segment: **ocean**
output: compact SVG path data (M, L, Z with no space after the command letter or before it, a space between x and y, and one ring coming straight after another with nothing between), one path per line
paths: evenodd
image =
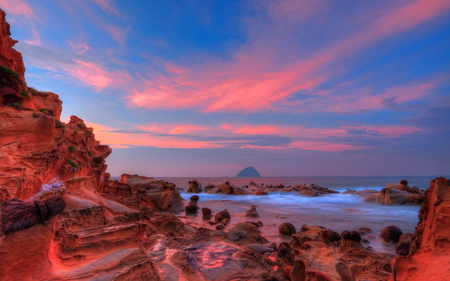
M206 207L212 210L213 214L225 209L231 213L231 222L227 229L238 222L249 221L261 221L265 225L259 229L270 242L289 242L291 238L278 235L278 226L284 222L291 222L298 231L303 224L310 225L320 225L340 233L345 230L357 230L362 227L370 228L372 232L364 238L369 242L364 245L381 252L395 253L395 244L384 243L379 238L382 228L391 225L397 226L405 233L414 233L418 220L419 205L385 205L364 202L362 197L349 194L330 194L313 197L300 195L295 192L275 192L265 196L209 194L203 193L198 194L200 199L198 204L200 208ZM376 177L370 176L368 177L283 177L239 178L226 177L216 178L199 178L163 177L158 179L174 183L178 187L185 190L189 181L195 179L201 182L203 187L208 183L218 184L227 181L237 186L243 186L252 181L258 184L264 183L266 185L281 183L285 186L296 184L313 184L342 192L348 190L374 189L381 190L388 183L398 183L405 178L411 186L416 186L422 189L428 189L430 181L437 176L396 176ZM179 217L187 223L198 227L215 228L202 219L201 213L196 216L187 216L180 212ZM248 218L244 216L251 205L256 205L260 218ZM188 201L193 194L181 191L181 196Z

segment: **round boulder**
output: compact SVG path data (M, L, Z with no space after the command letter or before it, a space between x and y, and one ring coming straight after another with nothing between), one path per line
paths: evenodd
M283 223L279 225L279 233L282 235L291 235L296 233L296 230L293 224L291 223Z
M388 242L394 243L398 243L400 237L403 233L398 227L394 226L388 226L384 228L383 228L380 235L383 241Z
M231 217L228 211L226 209L222 211L220 211L220 212L216 214L215 219L216 221L220 222L224 219L229 219L230 221Z

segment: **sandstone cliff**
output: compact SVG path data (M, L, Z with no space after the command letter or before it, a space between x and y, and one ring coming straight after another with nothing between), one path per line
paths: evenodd
M397 257L392 262L394 270L391 280L396 281L443 280L450 280L450 190L449 181L444 178L436 178L430 183L430 187L425 193L425 200L420 210L419 215L420 220L416 228L412 241L409 255L404 257Z
M62 109L62 103L57 94L49 92L42 92L27 86L24 76L25 70L21 54L12 48L16 41L10 38L9 24L5 20L5 13L0 10L2 17L0 24L1 31L0 38L0 196L0 202L5 199L12 198L27 199L41 191L42 185L47 183L52 179L65 180L76 177L93 177L96 188L101 186L110 175L105 174L106 167L104 159L112 152L108 146L101 145L96 140L91 128L87 128L82 119L72 116L69 123L65 124L59 120Z

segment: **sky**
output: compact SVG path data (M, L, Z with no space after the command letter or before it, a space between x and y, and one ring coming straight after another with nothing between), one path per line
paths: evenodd
M80 117L93 129L97 139L113 148L113 153L107 158L108 170L113 176L129 173L159 177L207 177L234 176L245 167L254 166L262 176L341 176L450 175L450 20L450 0L389 0L367 1L308 0L146 1L97 0L87 1L65 0L0 0L0 8L6 11L13 38L19 41L14 47L24 56L27 85L58 94L63 103L62 121L68 121L71 114Z

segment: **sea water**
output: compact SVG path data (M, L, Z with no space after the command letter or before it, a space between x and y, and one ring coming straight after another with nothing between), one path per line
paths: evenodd
M376 251L395 253L395 244L381 242L379 236L383 227L391 225L397 226L405 233L414 233L418 220L419 205L386 205L364 202L362 197L349 194L329 194L311 197L291 192L276 192L258 196L250 195L232 195L200 193L199 208L207 207L212 210L213 214L225 209L231 213L231 223L226 227L229 228L238 222L249 221L261 221L265 225L259 229L270 242L289 242L292 238L278 235L278 226L284 222L291 222L298 231L303 224L310 225L319 225L333 230L339 233L345 230L357 230L362 227L370 228L372 232L363 238L367 239L369 243L363 245L370 246ZM427 189L434 176L413 176L401 177L326 177L258 178L196 178L204 186L208 183L217 184L227 181L236 186L244 186L253 181L258 184L270 185L281 183L285 186L296 184L314 184L339 191L370 189L381 190L388 183L397 183L404 179L408 180L410 186L416 186L422 189ZM183 220L194 225L214 229L215 227L208 224L200 213L195 216L185 216L181 214ZM157 178L162 180L174 183L185 191L189 181L194 178ZM251 205L256 205L260 218L248 218L244 216ZM194 194L181 191L181 196L187 200Z

